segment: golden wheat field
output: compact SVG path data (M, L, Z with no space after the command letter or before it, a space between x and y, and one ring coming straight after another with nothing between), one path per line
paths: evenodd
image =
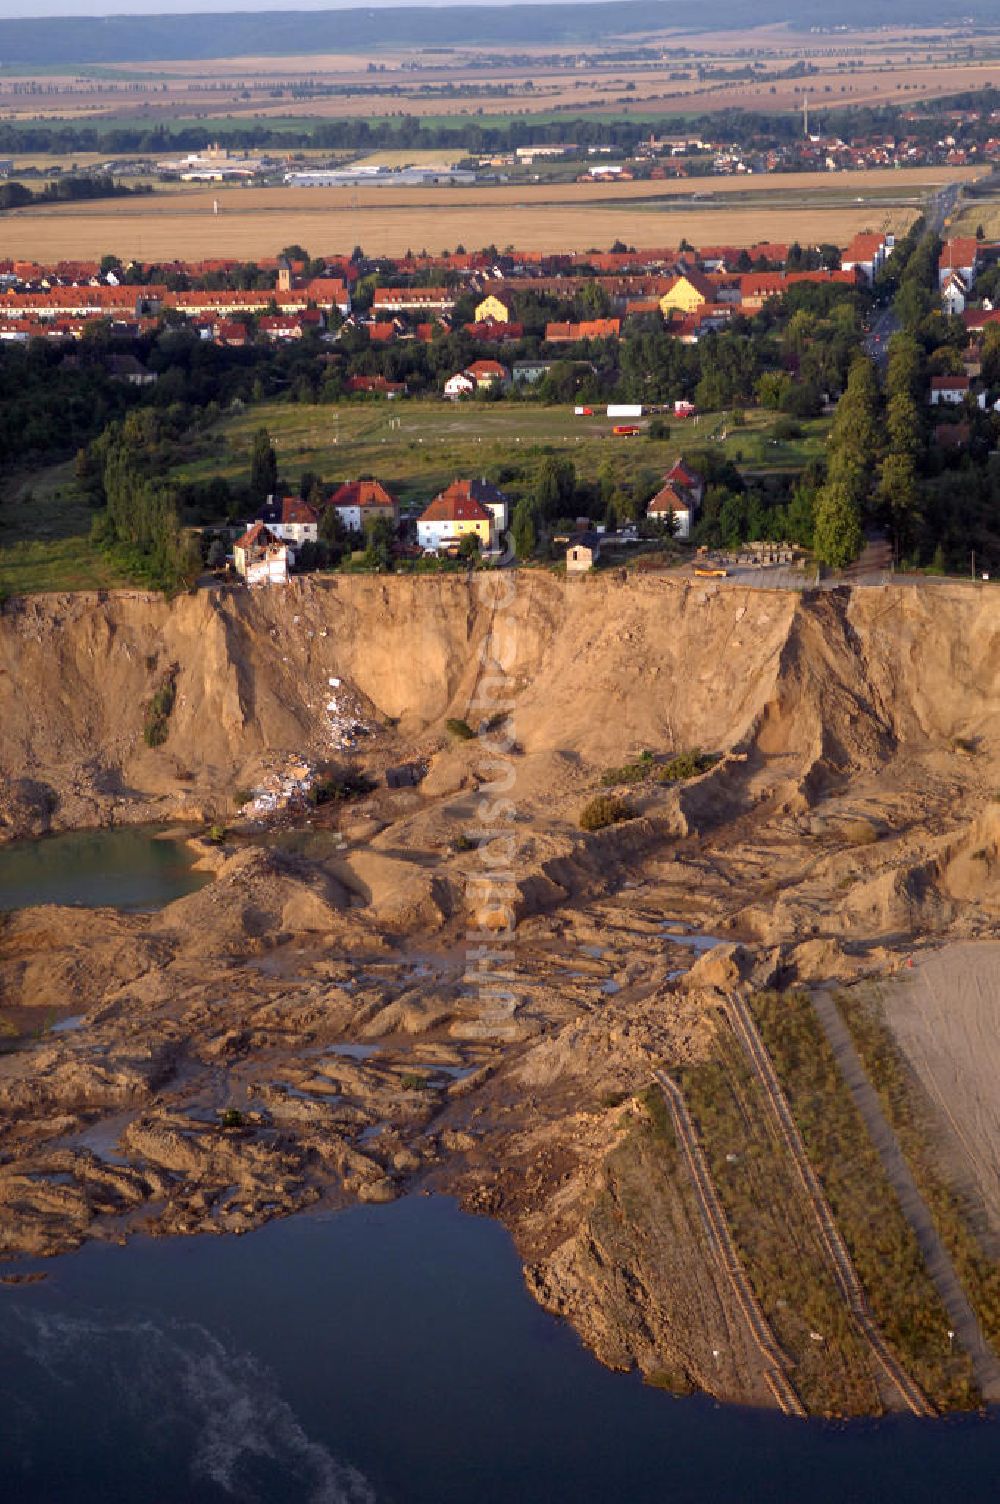
M775 207L765 195L742 195L740 203L712 206L690 200L668 209L623 198L621 206L587 199L557 205L522 194L518 202L452 203L445 189L436 202L398 203L386 192L376 202L351 208L319 191L299 205L290 205L277 189L265 205L247 205L250 194L222 196L223 209L217 216L199 195L173 194L163 199L26 211L6 217L0 231L2 254L48 261L72 256L97 257L109 252L146 261L213 256L251 258L273 254L286 244L301 243L317 254L347 254L358 243L370 254L385 255L496 244L540 251L578 251L611 245L617 239L641 246L676 246L681 242L750 244L760 239L845 244L856 231L867 228L905 229L917 214L916 207L854 204L831 207Z

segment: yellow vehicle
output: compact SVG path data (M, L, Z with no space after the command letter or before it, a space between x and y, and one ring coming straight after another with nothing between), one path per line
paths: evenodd
M694 575L699 577L716 578L728 578L728 570L722 567L695 566L694 571Z

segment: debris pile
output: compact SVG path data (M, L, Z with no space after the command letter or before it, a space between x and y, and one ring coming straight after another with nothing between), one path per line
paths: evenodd
M344 686L342 680L336 677L330 677L324 705L324 712L331 743L334 748L344 750L354 747L359 739L370 734L371 728L363 718L357 701L350 690Z
M273 766L254 790L252 798L241 806L241 813L251 819L260 818L284 811L306 809L309 805L309 794L316 777L316 769L314 765L300 758L294 758Z

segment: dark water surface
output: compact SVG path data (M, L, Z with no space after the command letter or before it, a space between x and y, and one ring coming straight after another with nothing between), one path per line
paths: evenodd
M153 911L207 883L211 874L192 871L193 855L181 840L157 838L163 827L141 826L61 833L36 840L0 845L0 911L47 903Z
M721 1407L703 1398L676 1400L601 1368L568 1329L538 1309L523 1287L516 1253L500 1225L462 1215L448 1199L413 1197L390 1205L280 1221L242 1239L204 1237L160 1242L136 1239L126 1250L92 1245L73 1256L39 1265L50 1277L41 1285L0 1288L0 1498L21 1504L186 1504L190 1501L350 1504L696 1504L773 1500L833 1504L995 1501L1000 1495L1000 1419L973 1418L930 1423L904 1419L834 1426Z

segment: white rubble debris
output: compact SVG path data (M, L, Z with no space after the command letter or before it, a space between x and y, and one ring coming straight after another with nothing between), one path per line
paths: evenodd
M291 759L286 764L272 768L254 790L252 798L242 806L241 812L250 818L261 818L279 811L307 807L309 800L309 793L317 775L315 765L302 759Z
M257 819L283 811L306 809L309 805L309 795L319 773L315 763L303 757L293 755L283 760L276 761L253 791L251 799L241 807L241 813L248 818ZM331 689L341 690L340 694L325 698L323 716L330 746L341 751L351 749L372 730L361 714L349 690L342 688L341 678L329 677L328 683Z

